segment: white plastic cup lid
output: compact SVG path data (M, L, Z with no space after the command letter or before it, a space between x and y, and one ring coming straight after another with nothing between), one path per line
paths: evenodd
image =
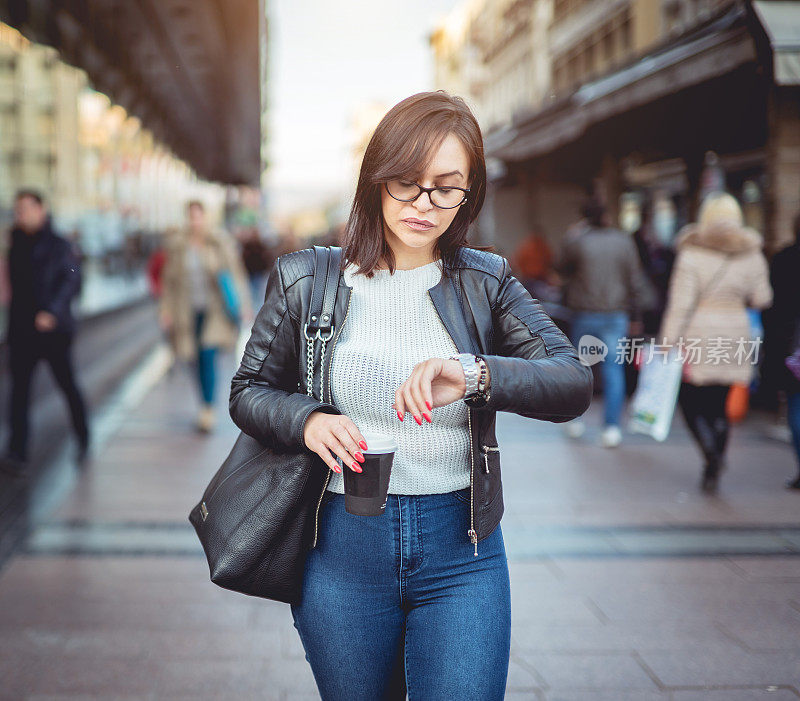
M386 434L372 433L361 432L368 447L363 453L392 453L397 451L397 443L394 438Z

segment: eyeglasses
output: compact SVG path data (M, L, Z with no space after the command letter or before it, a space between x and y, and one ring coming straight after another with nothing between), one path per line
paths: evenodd
M402 202L413 202L424 192L428 193L431 202L436 208L447 209L455 208L467 202L469 189L450 186L442 186L430 188L423 187L414 182L396 179L385 183L386 190L391 197Z

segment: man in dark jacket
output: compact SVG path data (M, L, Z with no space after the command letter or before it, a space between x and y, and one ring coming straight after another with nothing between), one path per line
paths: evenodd
M794 376L785 363L785 358L795 352L800 344L800 213L794 219L795 242L773 256L770 267L770 280L773 290L773 306L764 314L767 331L765 342L765 355L763 369L764 381L785 393L787 404L787 417L800 470L800 380ZM800 472L788 484L789 488L800 489Z
M655 305L655 292L645 275L632 237L608 225L604 205L594 198L583 206L584 225L569 235L565 241L557 269L565 281L565 302L573 313L572 339L583 361L590 364L601 362L605 411L601 443L604 447L615 448L622 440L620 420L625 398L624 348L620 348L620 342L630 330L638 334L642 312ZM607 355L587 359L582 352L580 339L585 337L588 348L598 346L595 338L605 344ZM578 438L586 428L580 418L566 425L568 435Z
M86 459L89 441L85 404L76 383L71 360L71 347L75 325L70 304L80 288L81 280L78 259L69 242L54 233L49 215L40 194L30 189L17 193L14 205L15 219L8 259L11 294L7 335L12 382L10 416L11 435L4 463L5 470L21 474L28 456L28 434L30 389L33 373L39 360L46 360L58 385L66 397L79 446L78 459L82 462Z

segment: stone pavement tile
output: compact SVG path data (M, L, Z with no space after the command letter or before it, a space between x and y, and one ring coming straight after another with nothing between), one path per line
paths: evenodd
M800 651L800 616L796 617L789 616L783 619L770 621L768 625L763 622L749 622L730 621L726 622L720 626L734 638L740 641L744 647L750 650L759 651L782 650L787 651Z
M554 690L545 693L545 701L671 701L670 693L664 692L639 690L631 692L617 690L609 691L564 691Z
M562 578L562 574L553 564L549 557L539 561L519 561L509 560L509 570L511 577L515 580L533 584L540 588L544 582L553 585L559 584Z
M517 583L512 581L511 588L512 592L511 611L512 622L526 625L530 622L569 625L588 625L601 622L595 610L587 603L586 598L579 595L552 595L546 596L535 590L531 591Z
M702 655L695 651L683 652L640 652L641 657L644 662L666 687L706 686L800 685L800 651L792 652L761 653L740 651L736 652L727 647L721 648L709 647Z
M657 691L658 687L634 657L629 654L618 653L604 654L572 654L538 653L520 656L543 678L551 695L554 690L584 690L588 691L617 690L641 690Z
M155 696L152 694L116 694L99 696L95 694L24 694L25 701L155 701Z
M155 669L150 663L137 658L107 657L99 659L91 655L62 655L44 658L36 658L32 663L33 674L26 680L25 692L31 694L86 694L100 696L126 695L146 695L154 691L153 676Z
M677 622L654 625L639 624L587 626L561 626L530 624L512 628L512 644L521 654L545 652L580 653L628 652L647 650L656 651L677 651L693 649L701 651L708 646L729 647L734 650L741 650L742 646L720 631L710 626L704 626L691 621L681 625Z
M800 695L790 689L783 688L769 689L762 688L738 689L712 689L677 691L672 691L672 701L797 701Z
M41 657L51 657L63 654L91 655L99 658L108 657L125 657L130 659L144 656L148 649L148 638L134 631L93 629L66 631L44 627L40 629L32 628L23 628L0 631L0 660L8 655L17 654L33 659Z
M260 698L269 701L278 701L284 689L294 689L313 693L316 689L310 670L288 661L277 666L247 658L167 658L151 662L153 666L151 679L152 687L158 699L170 699L178 695L197 695L221 698Z
M55 605L39 602L18 601L13 607L4 607L0 612L0 630L24 627L75 629L95 628L108 629L190 630L212 634L221 629L242 630L246 625L249 614L248 610L239 606L216 606L190 603L146 604L121 602L90 602L75 600L69 606Z
M169 658L175 660L201 658L216 659L247 658L254 662L285 657L282 650L284 645L280 631L274 630L263 630L216 631L209 635L204 635L195 631L190 632L181 630L169 631L132 631L136 638L142 641L146 657L155 660L162 658Z
M737 574L749 579L790 579L800 582L800 557L795 556L783 557L776 556L770 557L752 556L754 557L730 557L726 559L728 563Z
M633 559L627 557L594 559L574 559L553 557L553 565L562 573L564 583L568 585L574 583L586 588L598 586L602 584L609 588L615 588L621 585L629 586L633 583L666 585L695 584L699 582L735 582L737 578L722 558L688 557L678 559L672 558L645 557Z
M526 663L520 661L520 657L516 655L512 654L509 665L506 687L506 692L524 692L530 694L541 690L542 685L542 680L530 668Z

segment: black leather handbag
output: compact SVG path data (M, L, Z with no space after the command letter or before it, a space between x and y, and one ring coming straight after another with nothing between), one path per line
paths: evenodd
M190 512L189 519L196 531L208 560L211 581L221 587L249 595L290 603L300 603L305 558L313 540L316 508L328 468L318 455L310 451L288 452L263 445L242 431L225 461L208 485L201 500ZM315 246L315 274L307 322L303 331L308 349L308 370L307 393L312 396L314 345L318 339L322 342L320 363L324 362L325 344L333 335L333 312L338 288L341 248Z

